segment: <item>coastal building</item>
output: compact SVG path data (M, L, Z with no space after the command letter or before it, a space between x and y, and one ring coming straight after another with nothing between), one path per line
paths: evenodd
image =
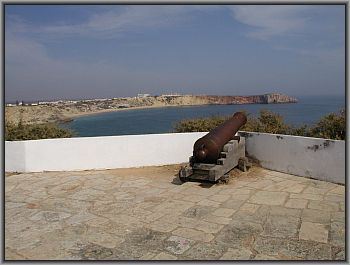
M48 105L61 103L64 101L59 100L61 101L38 101L38 105Z
M182 95L178 93L171 93L169 94L163 94L160 96L165 97L178 97Z
M149 94L138 94L137 97L139 98L143 98L148 97L151 95Z
M116 108L128 108L131 106L128 104L120 104L116 106L118 107Z

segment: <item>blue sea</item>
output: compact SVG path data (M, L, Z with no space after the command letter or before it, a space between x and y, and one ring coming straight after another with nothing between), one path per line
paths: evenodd
M261 109L266 109L279 114L283 117L286 123L298 126L304 124L312 125L318 122L323 116L332 112L338 112L341 108L345 108L345 96L305 96L301 97L297 97L299 103L281 104L255 104L233 105L216 105L194 106L168 107L144 109L134 109L113 112L103 113L80 117L71 122L60 125L63 127L72 129L75 133L76 137L127 135L166 133L174 131L174 127L177 122L184 119L203 117L208 117L214 115L229 115L242 110L246 111L254 116L258 116Z

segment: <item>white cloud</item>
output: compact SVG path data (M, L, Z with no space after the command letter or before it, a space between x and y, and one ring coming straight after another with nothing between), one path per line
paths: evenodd
M6 64L16 65L20 65L30 62L34 65L38 62L47 62L50 60L47 53L45 46L41 44L30 39L16 36L7 36L5 43L5 52Z
M245 5L241 6L231 6L234 18L238 21L242 23L253 27L254 29L247 34L248 36L264 40L268 39L275 36L294 33L303 28L308 18L303 15L303 11L307 10L308 6L298 5Z
M215 9L216 7L176 5L162 6L148 5L144 6L136 5L130 5L132 6L120 7L111 6L111 10L97 13L91 16L85 21L75 24L61 24L42 26L31 25L27 23L9 18L10 22L7 24L12 24L9 29L10 32L44 33L57 37L63 37L69 35L74 35L103 38L114 38L125 32L136 31L143 29L152 29L163 28L187 22L191 17L192 19L191 12L210 8L211 9Z

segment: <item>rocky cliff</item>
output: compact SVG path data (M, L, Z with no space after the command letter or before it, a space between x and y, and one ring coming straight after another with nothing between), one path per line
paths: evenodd
M207 104L262 104L285 103L296 103L298 99L290 97L289 96L277 93L276 93L271 94L258 95L250 96L206 96L208 95L200 96L192 96L194 97L198 97L202 100L207 102Z

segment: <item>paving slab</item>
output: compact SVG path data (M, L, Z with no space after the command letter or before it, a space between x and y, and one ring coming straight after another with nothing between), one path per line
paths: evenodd
M288 194L287 192L267 191L258 191L250 198L249 202L257 204L270 205L283 205L286 200L288 196Z
M245 248L235 249L229 248L228 251L221 256L220 260L249 260L253 253L249 249Z
M294 176L253 166L248 172L241 172L236 169L231 172L231 178L228 184L209 185L197 182L187 182L182 184L175 176L182 165L75 172L53 172L14 174L5 174L5 260L275 260L345 260L345 188L341 185Z
M264 231L263 231L262 235L273 236L271 237L291 238L296 237L298 233L300 218L293 217L289 216L288 217L282 216L270 216L265 223L263 227L264 227Z
M198 243L186 251L185 255L186 259L195 260L219 260L227 249L226 245L224 245L219 241L214 241L209 243L201 242Z
M167 241L174 243L173 244L168 246L166 249L173 254L182 254L187 250L194 244L196 243L196 241L181 237L177 236L172 236L168 238Z
M299 234L299 239L305 240L309 240L323 243L327 243L328 241L328 236L329 232L326 225L317 223L306 222L302 222Z
M301 209L306 208L307 204L308 204L308 200L302 199L290 199L286 202L285 206L291 208L299 208Z

